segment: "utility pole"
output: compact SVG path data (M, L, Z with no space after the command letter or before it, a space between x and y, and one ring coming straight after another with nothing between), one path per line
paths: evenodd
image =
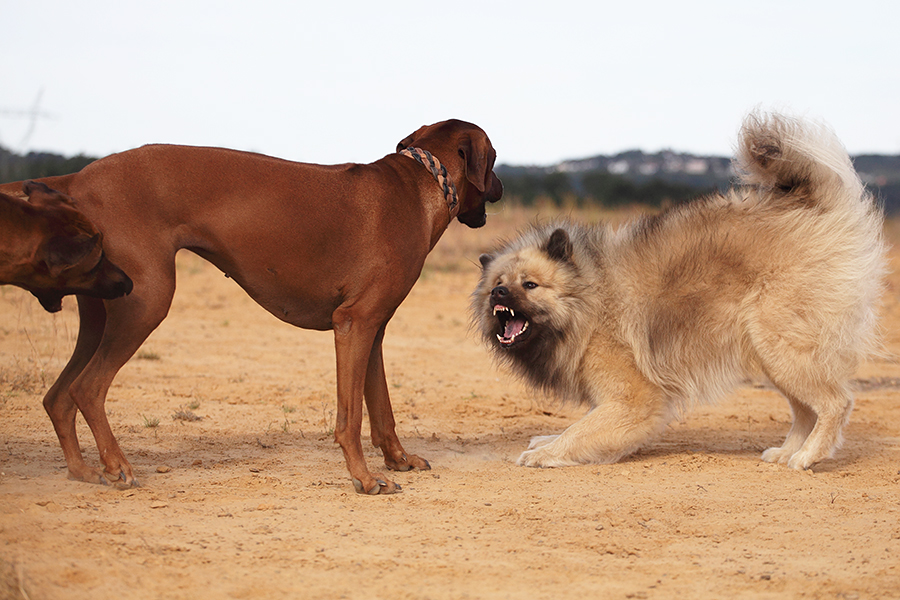
M38 119L53 119L52 115L45 112L40 109L40 105L44 90L41 87L30 109L8 109L0 108L0 117L23 118L28 119L28 127L18 146L18 150L20 154L24 155L26 151L28 144L36 128ZM2 147L2 138L0 138L0 181L8 181L11 175L9 161L11 149L8 151Z

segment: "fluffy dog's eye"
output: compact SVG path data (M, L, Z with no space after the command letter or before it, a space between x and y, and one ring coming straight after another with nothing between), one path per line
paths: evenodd
M538 284L534 282L530 281L527 281L523 283L523 287L526 289L534 289L538 287Z

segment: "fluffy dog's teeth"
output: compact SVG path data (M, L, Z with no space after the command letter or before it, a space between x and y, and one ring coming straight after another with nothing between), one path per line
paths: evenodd
M515 313L513 309L512 308L508 308L509 313L510 311L511 317L515 317Z

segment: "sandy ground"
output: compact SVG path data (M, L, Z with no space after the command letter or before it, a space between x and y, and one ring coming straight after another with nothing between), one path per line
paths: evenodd
M180 255L178 291L169 317L118 376L106 405L112 426L142 485L125 491L69 481L53 429L41 405L41 396L68 358L78 330L73 298L61 314L47 315L29 295L7 286L0 295L0 598L60 599L153 598L724 598L900 598L900 360L886 359L866 363L858 375L857 407L838 456L804 473L760 462L760 452L781 442L789 427L788 404L764 384L747 384L716 407L702 408L669 428L657 443L620 464L540 470L517 467L514 462L532 435L559 432L581 414L546 402L494 368L467 324L467 296L477 280L477 255L528 217L508 207L477 232L454 223L430 259L423 276L388 328L384 354L399 430L407 449L431 460L433 471L393 474L404 492L391 497L365 497L355 494L332 436L335 407L332 334L292 329L256 306L235 284L195 256ZM893 274L885 308L888 349L900 355L900 277ZM88 461L99 462L89 430L79 421L80 440ZM382 469L379 452L369 451L370 468Z

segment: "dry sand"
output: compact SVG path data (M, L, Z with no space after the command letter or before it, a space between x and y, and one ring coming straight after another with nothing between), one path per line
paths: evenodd
M179 255L178 289L170 315L115 380L107 405L110 422L142 485L125 491L66 480L64 460L40 398L69 356L78 329L74 299L66 299L64 312L48 316L28 294L5 286L0 297L0 598L60 599L153 598L669 598L900 598L900 362L895 357L868 362L859 372L856 409L837 457L803 473L760 462L761 451L782 441L791 421L786 401L763 384L747 384L716 407L701 408L669 428L654 445L619 464L539 470L514 465L532 435L558 433L581 414L579 409L553 406L495 368L466 323L468 295L478 277L477 255L529 216L508 207L475 232L455 222L430 258L422 277L389 326L385 344L386 367L400 434L407 449L432 461L433 471L393 474L404 490L396 496L366 497L355 494L332 436L335 406L332 334L297 330L273 318L212 267L192 255ZM900 356L900 276L894 274L886 297L885 324L888 350ZM99 463L90 432L79 418L79 434L87 460ZM369 451L370 469L382 470L379 452Z

